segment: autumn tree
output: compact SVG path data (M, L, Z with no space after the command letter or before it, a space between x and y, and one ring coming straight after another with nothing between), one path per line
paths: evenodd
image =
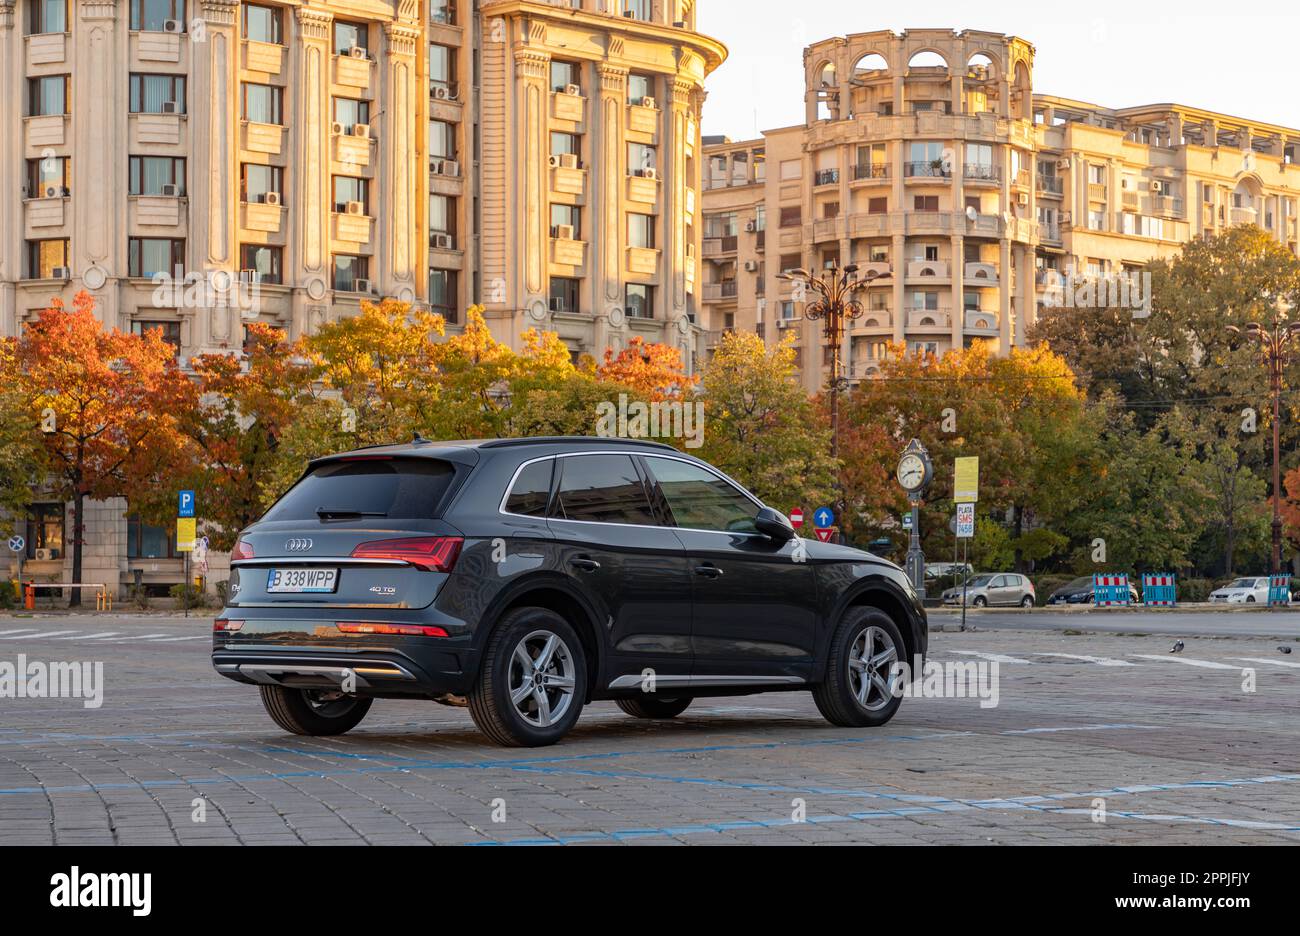
M175 465L183 463L187 443L179 418L195 404L195 387L176 367L174 350L155 329L138 336L104 329L95 314L93 297L84 291L77 294L71 312L57 299L26 328L16 350L23 407L30 424L40 426L54 493L73 504L72 579L80 582L82 571L85 498L130 497L133 510L148 519L164 523L175 503ZM73 591L72 605L80 604L79 593Z
M686 374L680 351L676 347L660 343L648 343L640 336L633 336L625 347L616 352L613 348L606 348L604 360L596 372L598 379L622 385L646 400L657 401L674 398L685 398L693 391L698 382L697 377Z
M25 407L17 350L17 339L0 339L0 509L15 517L24 516L30 503L32 490L40 483L44 473L43 457L44 447L37 425Z

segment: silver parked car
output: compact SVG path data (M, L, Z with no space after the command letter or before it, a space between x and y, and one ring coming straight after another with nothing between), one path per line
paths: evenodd
M1032 607L1037 600L1033 584L1026 576L1015 573L984 573L973 577L966 584L966 602L973 607L1008 606ZM960 585L946 590L941 594L944 605L961 605L963 590Z

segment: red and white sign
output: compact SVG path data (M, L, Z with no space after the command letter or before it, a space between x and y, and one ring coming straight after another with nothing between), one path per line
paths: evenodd
M829 542L837 534L837 527L826 527L824 528L816 528L815 532L819 540L823 542Z
M788 517L793 527L797 529L802 526L804 519L803 510L799 507L795 507L791 511Z

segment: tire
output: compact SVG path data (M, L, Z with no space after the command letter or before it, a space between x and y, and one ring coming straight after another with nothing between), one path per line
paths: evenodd
M1246 599L1246 603L1254 603L1257 601L1253 595L1248 595Z
M1032 596L1026 595L1021 599L1020 606L1023 608L1032 608L1035 603Z
M284 730L298 735L324 736L337 735L347 732L361 721L369 711L373 700L368 698L349 697L321 690L310 690L274 685L260 685L259 689L263 705L274 722Z
M899 629L888 615L878 608L850 608L832 636L825 676L822 682L813 688L813 696L818 709L829 722L839 727L876 727L886 724L894 715L902 701L901 696L887 690L890 686L888 667L894 662L908 662L900 659L906 648ZM893 647L893 656L884 656L876 666L875 672L881 681L871 680L865 704L860 699L861 677L854 674L870 672L861 667L860 655L865 645L864 637L871 640L873 649L872 658L887 652L886 642Z
M973 600L973 606L977 608L987 607L987 599L982 596L976 596Z
M580 640L571 625L555 612L543 608L525 607L510 612L495 627L488 640L480 673L468 697L468 706L475 725L496 745L536 747L555 743L571 729L581 712L587 692L585 655ZM539 671L535 663L549 650L548 663Z
M632 717L644 719L671 719L682 713L692 702L693 698L671 698L667 699L647 696L642 698L620 699L615 702L623 712Z

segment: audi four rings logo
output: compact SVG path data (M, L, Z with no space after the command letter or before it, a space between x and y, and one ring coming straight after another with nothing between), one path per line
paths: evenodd
M313 541L309 538L292 538L286 541L285 546L286 551L306 551L312 549Z

